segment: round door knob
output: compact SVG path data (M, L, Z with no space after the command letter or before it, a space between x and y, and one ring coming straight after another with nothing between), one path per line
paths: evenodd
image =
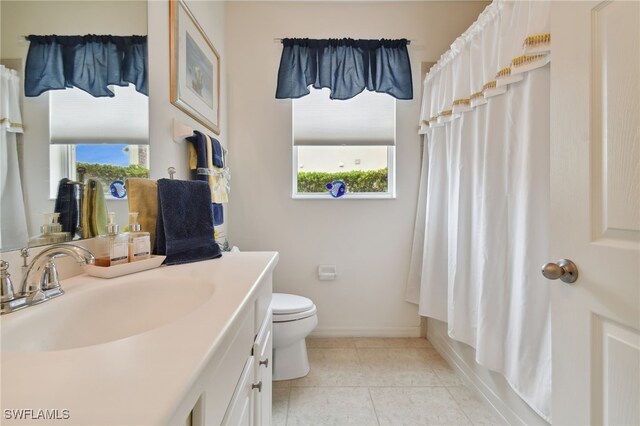
M558 279L566 283L573 283L577 280L578 276L578 271L577 267L571 260L565 259L561 259L556 263L548 263L542 266L542 274L545 278L553 280Z
M264 365L267 369L269 364L269 359L267 358L264 360L259 361L259 365Z
M262 388L262 381L261 381L256 384L252 384L251 389L258 389L258 392L261 392Z

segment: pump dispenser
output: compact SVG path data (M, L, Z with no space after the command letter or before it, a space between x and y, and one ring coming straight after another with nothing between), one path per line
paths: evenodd
M60 213L43 213L43 223L40 228L41 234L37 236L30 238L29 242L29 246L33 246L47 244L60 243L70 241L71 237L70 233L62 231L62 226L59 222Z
M58 232L62 232L62 225L58 223L60 213L46 213L42 216L44 216L44 223L41 227L41 232L44 234L52 234Z
M115 212L108 212L108 221L106 229L107 234L98 236L96 241L97 245L95 260L95 266L112 266L128 262L128 236L119 232L119 227L115 220Z
M55 243L66 242L71 241L71 234L68 232L64 232L62 226L59 222L60 212L51 213L50 233L53 238Z
M150 233L141 230L141 225L137 222L138 212L130 212L129 215L129 245L128 243L129 262L131 262L148 259L150 258Z

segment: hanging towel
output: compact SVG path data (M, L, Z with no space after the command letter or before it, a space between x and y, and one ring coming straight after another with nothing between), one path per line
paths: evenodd
M223 225L224 221L223 206L222 204L212 203L211 205L214 223L215 226Z
M158 189L158 201L155 243L153 250L154 254L167 255L165 262L168 265L187 263L221 257L220 249L214 238L214 229L209 187L205 182L161 179L157 181Z
M223 206L222 204L212 203L211 206L213 214L214 225L217 226L222 225L224 222Z
M56 213L60 213L59 222L62 226L62 232L70 232L72 239L76 232L78 221L78 205L75 185L68 182L72 182L67 178L60 179L54 210Z
M153 247L156 229L156 220L158 212L157 185L156 180L140 178L130 178L125 181L128 203L129 212L138 212L138 221L141 226L141 230L150 233L151 249Z
M228 203L228 197L225 179L223 175L223 168L215 166L214 157L215 159L215 147L216 143L219 148L220 154L220 160L222 157L222 151L219 142L212 138L204 134L207 157L207 163L208 169L213 171L214 174L210 174L208 177L208 181L212 195L212 202L217 203Z
M224 156L222 146L218 140L210 136L207 136L210 140L213 150L213 166L220 168L224 168L225 164L224 163Z
M194 131L192 136L187 137L186 140L190 142L189 149L190 169L195 171L199 168L208 169L206 153L206 144L205 135L197 131ZM196 173L196 179L199 180L208 181L207 175Z
M198 131L194 131L194 135L186 138L191 144L189 147L189 154L190 168L196 171L196 179L205 181L209 184L211 193L212 208L214 215L214 225L219 225L223 224L224 219L222 203L228 202L228 173L224 166L224 151L219 141ZM211 171L207 173L198 173L198 169Z
M106 233L107 215L107 210L102 185L97 179L88 179L85 184L82 220L82 234L83 238L91 238Z
M228 173L224 167L224 152L220 143L215 139L198 131L194 131L194 135L185 139L192 143L189 147L190 168L196 171L196 179L208 182L211 192L211 198L213 203L224 203L228 202L228 184L227 179Z

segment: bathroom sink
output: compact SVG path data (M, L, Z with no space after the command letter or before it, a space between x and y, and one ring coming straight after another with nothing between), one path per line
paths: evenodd
M15 313L3 316L0 331L2 351L15 352L43 352L78 348L111 342L146 332L170 323L190 313L206 302L214 293L214 286L202 280L193 279L183 282L163 278L159 273L151 277L139 278L135 275L112 280L104 280L87 277L88 283L66 290L64 280L61 287L67 291L65 295Z

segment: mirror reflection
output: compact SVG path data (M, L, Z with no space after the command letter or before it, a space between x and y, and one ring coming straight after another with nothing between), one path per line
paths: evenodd
M97 97L91 95L92 89L83 85L83 81L73 82L74 88L57 88L33 95L31 81L27 86L27 98L24 90L26 63L30 42L24 38L28 35L56 35L61 36L98 34L115 36L115 44L147 33L147 1L96 1L86 2L64 1L18 1L4 0L0 3L1 29L1 64L8 70L15 70L20 82L19 91L22 132L7 133L2 139L0 173L2 196L0 247L2 251L68 239L94 236L88 229L98 232L103 215L90 214L97 206L85 203L87 194L100 200L105 211L114 211L121 226L127 223L127 201L119 182L129 177L148 177L149 169L148 120L148 97L138 91L145 91L144 82L136 81L132 84L118 82L107 86ZM21 204L25 214L18 214ZM118 49L127 49L119 43ZM97 39L90 42L99 45Z

